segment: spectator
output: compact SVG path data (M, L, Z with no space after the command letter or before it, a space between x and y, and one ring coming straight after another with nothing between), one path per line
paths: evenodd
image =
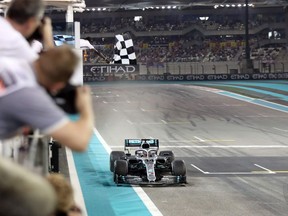
M68 182L62 174L58 174L54 173L56 174L51 174L47 176L47 179L54 189L56 193L57 201L55 216L66 215L68 214L69 210L73 207L74 203L73 193L73 189L69 182Z
M81 210L78 206L74 204L69 210L67 216L82 216L83 215Z
M51 186L44 178L34 174L9 160L6 160L0 157L0 204L1 202L0 215L3 216L50 216L53 211L55 211L56 202L56 198L54 190Z
M9 58L0 58L0 140L14 136L23 126L29 126L35 129L39 129L42 133L51 136L60 143L76 151L84 151L88 145L93 129L93 121L94 121L90 91L89 87L77 87L76 108L80 116L78 120L74 122L70 121L65 114L52 100L45 90L46 88L51 92L56 92L63 87L69 80L78 62L78 58L71 48L64 46L60 46L48 50L41 55L32 65L24 60Z

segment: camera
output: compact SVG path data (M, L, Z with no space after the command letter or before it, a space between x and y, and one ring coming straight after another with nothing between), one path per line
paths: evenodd
M27 40L29 43L33 41L34 40L42 41L43 37L42 33L40 28L42 27L39 26L30 37L27 38Z
M56 104L57 105L68 114L77 114L78 112L76 106L76 92L77 86L69 84L66 85L66 86L55 94L50 94L52 93L48 92Z
M36 29L33 33L33 34L28 37L27 40L30 44L33 40L42 41L43 37L41 30L42 26L45 22L44 18L43 20L42 18L41 23Z

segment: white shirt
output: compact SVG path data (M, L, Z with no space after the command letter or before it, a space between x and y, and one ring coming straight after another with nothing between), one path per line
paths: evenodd
M3 57L10 57L23 59L29 61L27 62L32 62L38 58L38 55L33 50L27 41L18 31L14 29L8 21L2 17L0 17L0 58Z
M36 53L40 53L43 49L43 44L37 40L33 40L31 43L31 47L34 51Z
M31 69L32 66L24 59L13 58L5 57L1 57L0 60L0 100L2 97L3 97L13 93L24 88L26 88L38 86L34 72ZM1 103L1 99L0 101L0 105Z

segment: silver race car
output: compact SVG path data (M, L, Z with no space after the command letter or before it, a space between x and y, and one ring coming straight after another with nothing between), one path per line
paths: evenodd
M114 181L117 185L126 184L151 185L180 184L186 184L186 168L184 160L175 160L174 153L171 151L160 151L158 155L159 145L159 139L125 139L125 144L124 151L112 151L110 155L110 171L113 172ZM134 150L134 155L130 152Z

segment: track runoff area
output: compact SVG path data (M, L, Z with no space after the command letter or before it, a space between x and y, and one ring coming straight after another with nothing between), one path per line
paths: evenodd
M86 153L80 154L74 153L68 154L71 177L73 184L78 186L79 197L83 197L82 201L88 216L106 215L168 215L285 215L288 209L286 200L288 193L287 185L288 165L287 157L288 151L288 136L287 117L288 107L274 102L276 99L288 102L287 82L256 82L240 83L226 82L221 85L230 85L256 92L265 98L255 98L216 89L215 85L219 86L219 82L215 83L198 84L146 84L106 85L92 86L95 114L95 134ZM112 176L109 170L109 154L111 150L123 150L125 138L158 138L160 142L160 150L173 150L176 157L185 161L187 169L187 185L183 187L118 187L114 184Z

